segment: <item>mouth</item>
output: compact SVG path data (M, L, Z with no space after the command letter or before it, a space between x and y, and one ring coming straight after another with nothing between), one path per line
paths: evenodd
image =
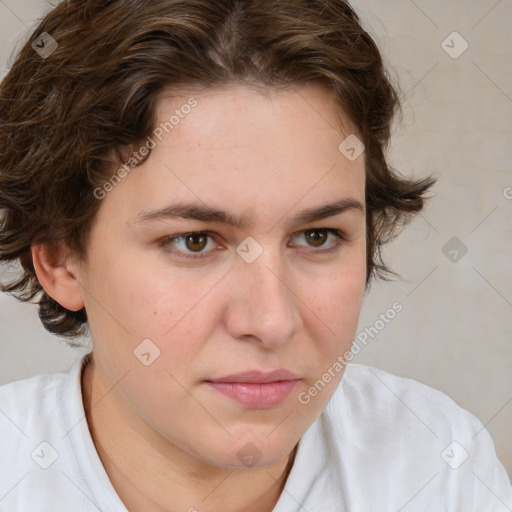
M276 406L285 400L290 394L292 390L299 381L297 380L279 381L267 383L230 382L212 382L206 381L209 387L225 395L247 407L255 409L264 409Z
M299 376L293 372L281 369L270 372L253 371L236 374L206 381L206 383L210 388L247 407L253 409L265 409L275 407L284 401L290 394L294 388L301 380Z

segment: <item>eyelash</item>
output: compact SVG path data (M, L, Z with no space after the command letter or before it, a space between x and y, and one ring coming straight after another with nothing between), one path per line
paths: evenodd
M327 249L321 249L315 250L313 246L310 246L315 254L326 254L334 252L340 249L340 248L347 239L344 232L331 228L314 228L300 231L297 236L307 232L324 231L335 236L334 245ZM164 248L170 246L172 242L182 240L191 235L207 235L213 239L216 233L209 231L194 231L166 237L159 241L159 245ZM179 250L170 252L186 259L196 260L203 259L209 256L209 252L193 253L192 253Z

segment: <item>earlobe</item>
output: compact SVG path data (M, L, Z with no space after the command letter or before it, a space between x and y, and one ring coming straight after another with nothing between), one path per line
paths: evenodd
M76 269L74 265L74 259L68 247L64 244L60 242L51 243L35 244L31 248L34 268L38 279L45 292L63 307L72 311L76 311L80 310L84 307L84 303L82 295L82 289L76 275Z

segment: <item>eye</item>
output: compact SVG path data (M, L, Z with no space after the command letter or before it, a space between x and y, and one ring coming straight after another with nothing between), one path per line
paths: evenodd
M195 232L184 233L166 237L159 241L159 245L169 252L183 258L196 259L204 258L208 257L215 248L221 248L215 242L214 237L214 233L207 231ZM291 238L296 239L302 237L306 242L306 246L318 250L313 250L313 253L325 253L332 252L338 249L346 239L343 232L330 228L315 228L300 232L300 233ZM299 246L304 245L295 243L294 246ZM326 243L331 240L330 244Z
M180 256L191 258L197 258L206 257L208 252L204 250L210 242L210 249L214 249L216 245L210 232L190 232L164 238L160 243L161 246L174 252L181 253ZM173 247L177 249L176 252L168 247Z
M328 246L327 248L320 251L314 251L317 252L327 252L335 250L346 240L344 233L338 230L329 228L316 228L312 229L306 230L296 236L296 240L302 237L306 242L306 246L317 248ZM331 239L332 243L327 245L328 239ZM295 244L299 246L303 244Z

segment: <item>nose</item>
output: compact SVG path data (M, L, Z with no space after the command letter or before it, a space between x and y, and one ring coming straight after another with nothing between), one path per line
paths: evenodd
M225 318L227 331L236 339L251 339L270 349L279 347L284 344L300 330L303 324L299 308L301 302L293 290L293 282L278 254L265 251L255 262L247 263L241 259L236 260L234 269L230 273L230 295Z

